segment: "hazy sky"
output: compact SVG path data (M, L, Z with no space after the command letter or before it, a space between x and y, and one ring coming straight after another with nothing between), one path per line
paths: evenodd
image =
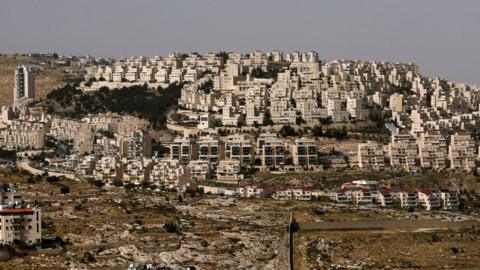
M31 52L57 52L61 54L90 54L96 56L164 55L172 51L238 51L267 50L300 51L313 50L318 51L322 59L329 60L344 58L414 62L418 63L423 74L448 78L458 82L477 83L480 79L480 0L334 0L330 1L274 0L184 0L84 0L80 1L58 0L2 0L0 7L0 53Z

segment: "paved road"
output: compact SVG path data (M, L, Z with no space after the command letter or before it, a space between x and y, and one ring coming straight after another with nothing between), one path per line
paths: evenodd
M305 222L299 223L300 230L306 231L311 230L323 230L327 231L329 230L333 231L338 230L371 230L380 229L378 230L387 229L430 229L469 228L473 226L480 226L480 221L461 221L455 222L438 220L432 219L434 220L389 220L367 221L357 221L335 222Z
M25 160L22 160L17 162L17 167L19 168L27 171L34 175L41 175L45 173L45 171L37 169L33 167ZM61 173L55 172L47 172L49 176L54 176L61 177L61 176L74 180L78 180L75 176L74 174Z

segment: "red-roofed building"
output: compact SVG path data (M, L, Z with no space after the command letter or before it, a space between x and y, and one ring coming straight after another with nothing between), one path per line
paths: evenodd
M270 195L272 191L271 187L265 184L261 183L257 183L253 184L248 184L238 187L237 190L241 198L259 198L266 197Z
M423 208L427 210L438 209L441 207L440 199L438 194L433 192L432 190L427 188L423 188L423 189L418 190L417 194L418 198L418 205Z
M348 188L344 187L331 194L330 199L338 203L351 203L361 205L369 205L373 203L373 199L371 191L369 189L360 187L354 187Z
M352 203L360 205L368 205L372 204L372 195L369 189L363 188L358 188L356 189L352 189L348 191L349 196Z
M16 240L22 241L29 245L33 245L40 244L41 240L41 220L40 209L36 207L32 208L8 208L0 209L0 244L12 244Z
M458 209L459 205L459 201L458 194L453 192L443 191L439 192L438 194L441 205L441 208L444 210L454 210Z
M312 194L310 188L302 186L292 186L294 187L289 187L285 188L275 191L275 192L272 197L275 199L282 200L311 200L312 196Z
M330 194L330 199L335 202L338 203L348 203L349 201L349 197L347 193L348 191L348 189L344 188L340 189L337 189L339 190L335 191Z
M393 199L392 192L391 190L387 188L384 188L379 191L373 194L372 194L375 203L383 207L393 207Z
M418 197L417 192L413 191L403 190L402 191L394 192L393 197L394 197L394 201L397 206L401 208L416 208L418 205Z
M41 215L40 208L36 207L22 207L23 205L21 194L15 191L9 190L2 190L0 193L0 244L7 245L11 244L16 240L21 241L29 245L33 245L40 244L41 240Z

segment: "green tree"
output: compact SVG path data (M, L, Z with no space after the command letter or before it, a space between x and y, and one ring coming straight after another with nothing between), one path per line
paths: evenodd
M319 121L322 125L329 125L333 123L332 119L330 116L325 118L320 118Z
M321 137L323 134L323 128L320 126L316 125L312 130L312 134L317 137Z
M297 133L294 128L293 128L289 125L285 125L281 127L280 134L284 137L292 136L296 136L297 134Z
M173 233L177 232L177 225L176 223L172 221L168 221L168 222L164 224L163 228L168 232L171 233Z
M67 186L63 186L60 188L60 192L63 194L67 194L70 193L70 188Z

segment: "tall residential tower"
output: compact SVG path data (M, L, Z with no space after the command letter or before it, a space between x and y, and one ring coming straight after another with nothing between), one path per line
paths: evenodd
M21 104L28 103L34 100L35 94L35 85L34 70L29 66L23 65L18 67L15 71L15 75L14 98L14 104Z

